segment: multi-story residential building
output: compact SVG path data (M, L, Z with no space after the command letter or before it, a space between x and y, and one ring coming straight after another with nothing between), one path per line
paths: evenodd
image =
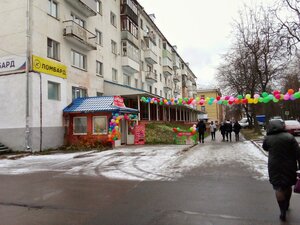
M0 19L7 22L1 28L0 57L0 99L2 106L0 124L0 141L15 150L34 149L45 149L63 145L65 130L69 120L63 117L63 109L78 97L107 96L121 95L128 106L139 110L139 120L185 120L192 121L197 118L197 109L183 106L163 106L140 103L141 96L167 98L196 97L195 81L196 77L176 51L176 46L171 45L155 24L153 17L148 15L140 4L135 0L114 0L110 1L94 0L16 0L0 2Z
M199 115L199 119L202 119L212 121L218 121L218 123L222 122L224 119L223 105L222 105L214 103L210 105L209 104L201 105L197 105L197 108L202 112L204 113L200 114ZM199 97L199 99L213 98L215 99L218 97L216 96L221 96L221 93L219 89L201 89L197 90L197 97Z

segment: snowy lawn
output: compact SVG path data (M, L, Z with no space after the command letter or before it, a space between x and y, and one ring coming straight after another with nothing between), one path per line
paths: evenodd
M59 172L64 174L73 175L103 176L113 179L136 180L144 181L145 180L175 180L182 176L186 172L196 167L219 165L231 163L233 161L241 163L251 170L258 174L257 179L268 179L267 168L267 157L256 147L250 142L246 142L217 144L212 142L208 142L201 146L197 146L186 152L182 152L184 145L133 146L129 147L123 147L108 151L93 153L93 152L30 156L15 160L0 160L0 174L6 175L7 174L13 175L39 172L46 171Z

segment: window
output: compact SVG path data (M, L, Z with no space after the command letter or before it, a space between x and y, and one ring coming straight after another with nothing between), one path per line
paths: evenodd
M96 95L98 97L103 96L103 93L101 92L97 92Z
M130 76L124 75L123 80L124 78L123 82L125 86L126 85L130 86L131 85L131 81Z
M77 99L75 98L87 97L87 89L76 87L72 87L72 100Z
M131 33L137 40L138 37L138 26L136 26L134 22L128 17L126 16L122 16L121 19L121 30L123 31L127 31Z
M112 80L114 81L118 81L117 72L117 70L113 68L112 69Z
M96 9L97 13L101 14L102 16L102 1L98 0L96 0Z
M94 116L93 119L93 134L107 134L107 117L105 116Z
M76 67L80 69L86 70L87 66L86 68L86 56L80 53L73 50L71 50L71 58L72 66Z
M157 96L157 88L155 88L155 93Z
M102 32L101 32L97 30L95 31L96 35L96 44L103 46L101 45L103 45L103 41Z
M58 16L58 9L57 4L58 6L57 2L56 2L52 0L48 0L48 14L52 16L53 17L57 18Z
M135 79L135 88L138 88L138 79Z
M144 85L145 87L144 82L142 82L141 87L142 90L144 90Z
M162 63L162 59L163 58L159 57L159 65L163 64Z
M53 82L49 81L48 82L48 99L53 100L60 100L60 84L58 83Z
M205 106L201 106L201 111L204 112L205 112Z
M148 87L149 92L152 93L152 86L150 84Z
M73 134L87 134L87 117L74 117L73 120Z
M103 63L98 61L96 61L96 74L100 76L103 76Z
M162 82L162 74L160 72L160 82Z
M110 12L110 21L112 25L116 27L117 26L116 21L116 15L112 12Z
M160 96L162 96L162 90L160 90Z
M59 43L49 38L47 38L47 57L50 58L57 60L61 59L60 58L60 47Z
M140 26L142 30L143 28L143 21L144 20L140 19Z
M138 49L132 45L130 42L124 41L121 42L122 48L122 56L126 56L133 60L137 62L139 62L139 49Z
M111 40L111 47L112 53L117 54L117 43L115 41Z
M80 26L83 27L85 27L85 21L76 15L75 14L71 14L72 20Z

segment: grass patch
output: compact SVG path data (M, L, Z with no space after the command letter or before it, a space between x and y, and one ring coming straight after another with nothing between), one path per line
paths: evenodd
M186 124L172 123L151 122L153 123L146 124L146 144L175 144L174 138L175 134L173 130L173 128L179 128L183 132L189 132L189 128L193 125L189 124ZM198 139L198 132L197 134L197 141ZM186 137L182 137L183 140Z
M261 131L255 131L255 129L251 129L245 128L247 129L242 129L241 132L245 138L245 139L250 140L261 139L263 135L262 135Z

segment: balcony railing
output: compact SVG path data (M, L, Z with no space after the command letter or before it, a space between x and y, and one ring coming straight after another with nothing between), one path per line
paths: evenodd
M149 48L145 50L144 53L145 61L147 61L147 63L152 64L157 64L157 55Z
M66 2L67 2L86 16L88 17L91 16L96 16L97 14L97 8L96 1L94 0L66 0Z
M72 20L62 22L64 23L64 36L75 43L80 45L86 49L89 50L95 50L97 49L95 40L96 36L96 35L92 33L78 24Z
M156 83L157 81L157 74L156 74L152 71L146 71L146 78L145 76L146 81L150 82L151 83Z
M180 82L180 76L178 75L176 75L173 77L173 81L176 83Z

